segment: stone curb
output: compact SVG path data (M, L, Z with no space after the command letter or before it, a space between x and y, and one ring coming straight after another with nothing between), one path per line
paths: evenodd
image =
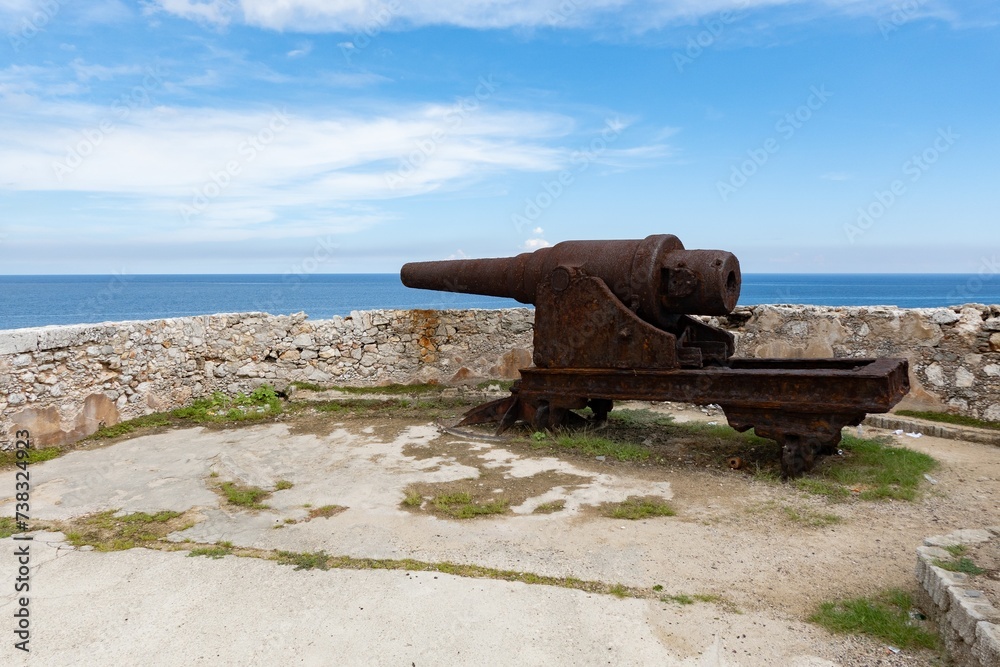
M865 425L890 430L896 430L901 429L907 432L919 432L929 436L1000 446L1000 431L992 431L969 427L944 425L924 420L898 417L894 415L888 415L877 414L867 416L863 422Z
M940 633L949 654L956 664L965 667L995 667L1000 664L1000 611L987 601L982 592L971 587L973 582L968 575L943 569L935 565L935 561L950 559L952 555L943 547L964 544L978 544L992 540L1000 540L1000 525L986 529L959 530L946 535L928 537L918 549L915 574L919 584L918 602L938 624Z

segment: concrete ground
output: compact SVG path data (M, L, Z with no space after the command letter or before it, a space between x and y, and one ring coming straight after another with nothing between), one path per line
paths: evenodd
M789 498L800 508L822 507L801 493L729 472L614 465L606 461L564 458L443 434L431 423L400 419L337 422L334 416L325 424L274 423L226 430L183 428L127 439L105 447L82 450L31 467L33 520L58 521L106 510L190 512L192 526L167 536L183 550L133 549L107 553L68 545L62 533L36 533L31 547L31 652L17 651L9 630L0 649L0 663L36 665L483 665L611 665L724 666L929 665L934 656L892 653L879 641L833 636L804 620L816 603L833 595L858 595L909 582L919 538L967 520L967 528L1000 523L995 491L1000 477L1000 457L993 447L925 438L904 444L949 452L935 492L922 501L837 510L844 523L814 528L789 523L780 509ZM229 541L235 546L370 558L449 562L645 588L661 586L663 595L711 595L717 601L683 605L650 598L635 599L552 586L420 571L365 569L300 570L263 558L229 556L219 559L188 556L186 539L201 545ZM408 486L453 484L464 480L519 499L507 516L458 520L400 506ZM679 516L626 521L600 517L594 507L636 495L670 499ZM223 480L273 489L280 479L293 484L267 498L268 510L250 510L226 504L214 488ZM10 622L20 595L11 593L17 567L14 538L0 539L0 615ZM967 517L965 471L970 462L979 475L978 508ZM345 506L336 516L309 519L310 507ZM566 509L552 514L532 513L539 504L562 499ZM0 472L0 495L14 488L14 471ZM0 500L4 516L13 514L12 494ZM678 418L709 419L695 410Z

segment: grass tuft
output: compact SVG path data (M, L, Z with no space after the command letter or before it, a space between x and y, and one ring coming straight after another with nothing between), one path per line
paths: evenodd
M250 421L270 418L282 412L282 404L274 388L267 383L258 387L248 395L241 393L231 396L218 392L213 393L211 397L196 400L190 405L168 413L175 418L200 423L234 421Z
M188 554L188 557L192 557L203 556L214 559L220 559L232 553L232 548L224 546L219 545L211 547L201 547L192 549Z
M246 507L253 509L268 509L269 506L260 502L262 500L270 496L270 492L257 487L239 485L231 482L223 482L220 488L227 501L231 504Z
M606 503L602 506L603 514L610 518L635 520L659 516L673 516L677 513L665 502L655 497L643 497L631 496L621 503Z
M418 492L414 490L406 491L406 494L402 502L404 506L412 508L418 508L423 505L424 500L423 496Z
M20 462L31 464L47 461L56 458L69 450L62 449L58 447L41 448L37 449L33 447L28 449L18 451L27 452L24 458L17 458L18 450L12 450L0 451L0 468L11 467Z
M17 527L17 524L14 518L8 517L0 517L0 539L6 538L18 533L25 532Z
M454 518L467 519L483 516L506 513L509 508L509 501L503 498L499 498L485 502L475 501L469 493L460 492L458 493L442 494L434 497L431 501L432 505L438 512Z
M172 421L169 414L165 413L153 413L128 420L109 426L103 426L90 436L91 439L109 439L129 434L139 429L146 428L154 428L169 425Z
M987 571L977 566L969 557L960 557L948 561L944 561L940 559L936 559L932 562L936 566L949 571L964 573L970 575L980 575Z
M910 595L904 591L893 589L882 593L873 599L861 598L822 603L817 611L808 620L819 625L834 633L863 634L878 638L900 648L922 647L931 649L936 648L938 641L937 636L918 626L911 624L910 613L913 604Z
M557 500L538 505L532 512L536 514L548 514L557 512L565 509L565 500Z
M908 416L931 421L956 425L965 426L995 430L1000 430L1000 422L976 419L972 417L948 413L924 411L904 410L898 410L894 414L902 416Z
M575 451L588 456L605 456L621 461L643 461L649 458L649 450L643 446L630 443L613 441L605 438L588 435L561 435L552 440L541 439L542 444L553 442L559 447Z
M287 480L279 480L276 482L275 489L276 491L285 490L292 488L294 486L293 483Z
M929 455L901 447L890 447L876 441L844 436L841 446L845 456L827 459L806 478L795 481L796 487L807 492L826 496L834 500L842 500L854 494L862 500L884 500L888 499L912 501L918 497L923 475L937 467L937 462Z

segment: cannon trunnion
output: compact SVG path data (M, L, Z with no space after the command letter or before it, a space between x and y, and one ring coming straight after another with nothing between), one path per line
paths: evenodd
M596 420L604 421L615 400L677 401L720 405L733 428L776 440L782 447L782 475L790 478L810 469L818 456L836 452L843 426L859 424L866 414L886 412L909 392L906 359L734 359L734 338L730 333L694 318L690 315L723 315L732 311L739 297L741 278L738 260L731 253L717 250L686 250L675 235L653 235L638 241L569 241L511 258L409 263L401 269L401 282L410 287L507 297L535 305L533 368L524 369L510 396L469 410L461 424L498 422L498 434L520 420L546 430L583 420L572 410L591 407Z

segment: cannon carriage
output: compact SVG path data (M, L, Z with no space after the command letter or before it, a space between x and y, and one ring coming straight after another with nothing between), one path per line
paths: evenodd
M719 250L687 250L676 236L663 234L639 240L569 241L511 258L470 259L410 263L402 266L401 279L407 287L507 297L535 306L533 367L521 370L510 396L470 409L460 425L497 422L499 434L521 420L538 429L553 429L583 420L574 410L590 407L596 420L604 421L617 400L673 401L720 405L732 428L775 440L782 446L782 477L795 477L812 468L818 456L836 452L843 426L860 424L867 413L885 413L909 391L907 359L754 359L734 357L734 335L693 316L725 316L735 308L742 284L739 263L734 254Z

